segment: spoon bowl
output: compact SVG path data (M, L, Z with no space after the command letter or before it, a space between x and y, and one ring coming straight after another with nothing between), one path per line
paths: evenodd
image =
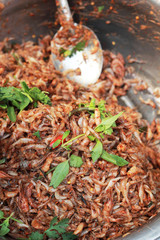
M72 55L60 57L59 58L61 49L64 49L64 44L61 44L61 40L59 36L63 36L64 26L67 23L72 22L72 18L68 4L66 0L61 0L56 2L58 6L59 11L61 15L61 27L54 37L51 42L52 56L52 60L56 69L63 73L67 78L85 86L95 83L98 79L101 73L103 65L103 55L101 45L97 37L93 31L89 28L83 25L81 26L75 23L73 25L74 29L70 28L70 32L72 32L73 40L75 40L75 32L75 28L81 27L82 31L89 33L89 38L83 48L74 52ZM66 51L72 52L73 45L68 45ZM83 36L79 36L83 40ZM67 38L66 41L67 43Z

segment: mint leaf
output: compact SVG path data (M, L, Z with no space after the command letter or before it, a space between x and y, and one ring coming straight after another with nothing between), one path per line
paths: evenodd
M88 135L87 137L88 137L90 141L94 141L96 138L96 137L92 135Z
M103 146L101 142L99 141L101 140L97 140L97 142L93 149L92 150L91 155L93 162L95 162L99 159L97 158L100 158L101 155L103 150Z
M15 111L13 106L8 106L7 109L7 113L9 117L9 119L13 122L17 121L16 120L16 116Z
M95 99L93 99L95 98L91 99L89 106L88 106L90 110L94 110L96 107Z
M116 115L107 117L107 118L102 119L102 122L94 129L98 132L102 132L103 130L103 132L110 128L110 126L111 128L114 123L115 125L115 121L124 113L122 112L121 112Z
M4 212L0 210L0 219L4 218Z
M70 131L68 130L66 131L65 131L62 137L62 143L66 137L67 139L67 137L70 133Z
M10 230L7 225L4 224L4 226L3 224L0 230L0 237L5 236Z
M53 173L51 180L50 186L53 186L55 188L59 186L59 185L64 179L68 174L69 172L69 165L68 161L68 160L61 163L56 167L54 172Z
M82 51L84 49L86 41L84 40L76 44L75 49L78 51Z
M113 129L111 128L112 127L108 128L104 130L104 134L112 135L111 134L113 133Z
M129 162L124 159L123 158L116 155L107 153L104 149L101 156L101 158L116 165L120 166L124 166L128 164Z
M33 135L40 139L41 139L39 130L35 132L34 131Z
M81 166L83 163L82 158L73 154L70 156L70 162L69 162L71 167L77 167L77 168L81 167Z
M44 234L42 234L36 231L37 232L32 232L29 238L31 240L43 240Z

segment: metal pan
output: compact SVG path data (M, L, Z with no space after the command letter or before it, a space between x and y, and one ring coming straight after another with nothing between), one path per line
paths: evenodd
M141 103L135 95L132 89L130 89L127 96L120 99L120 103L132 106L136 106L137 108L147 120L151 122L155 118L160 118L158 109L159 109L160 100L153 97L152 93L155 88L160 88L160 0L109 0L111 1L97 0L94 1L95 5L92 5L90 1L83 0L79 6L79 1L75 1L71 0L69 3L73 11L73 17L75 22L78 22L81 18L85 19L85 25L86 25L95 31L102 44L102 48L111 50L114 52L119 52L126 58L129 54L138 61L132 64L135 69L135 74L146 81L149 86L149 91L145 91L141 93L143 98L152 98L156 103L156 109L154 109ZM49 34L53 36L59 27L54 24L56 17L56 8L53 0L1 0L5 6L0 15L0 41L7 37L11 39L12 42L22 42L28 40L36 41L43 35ZM160 215L158 215L151 219L147 224L124 237L117 239L132 240L156 240L160 239ZM93 6L103 6L107 10L107 14L100 13L99 15L93 14Z

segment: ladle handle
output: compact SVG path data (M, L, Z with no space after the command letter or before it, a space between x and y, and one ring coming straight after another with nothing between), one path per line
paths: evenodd
M58 8L58 10L60 14L60 24L62 25L66 22L73 21L70 9L68 3L68 1L66 0L56 0L56 4Z

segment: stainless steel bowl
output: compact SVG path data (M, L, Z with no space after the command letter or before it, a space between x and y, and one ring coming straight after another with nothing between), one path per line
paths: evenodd
M71 0L69 3L73 11L73 16L76 23L82 18L85 19L85 25L86 25L95 31L102 44L102 48L111 50L115 52L119 52L126 58L129 54L133 58L137 59L137 63L130 64L135 67L135 74L139 77L143 79L148 83L150 91L146 91L142 92L143 98L151 98L156 102L157 107L153 110L152 108L141 103L135 95L132 89L130 89L126 98L121 97L120 102L123 104L129 104L133 106L136 106L143 116L151 122L155 118L160 118L159 111L158 99L154 99L152 92L156 87L160 88L160 0L110 0L106 1L102 0L94 0L95 5L90 4L93 1L80 0ZM0 15L0 41L7 37L10 38L12 42L22 42L28 40L36 41L43 35L49 34L53 36L59 27L54 24L56 17L56 11L55 2L52 0L0 0L6 5ZM157 215L141 228L137 229L125 237L117 239L132 240L156 240L160 239L160 215ZM91 14L93 9L96 6L104 6L105 14L100 13L98 19L96 14Z

